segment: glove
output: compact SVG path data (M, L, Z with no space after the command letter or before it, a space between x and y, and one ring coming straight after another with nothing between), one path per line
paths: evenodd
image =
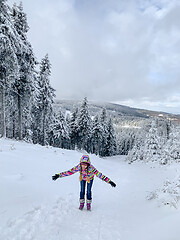
M112 181L109 182L109 183L112 187L116 187L116 184Z
M60 176L59 174L54 174L56 175L52 176L52 180L54 180L54 181L58 179Z

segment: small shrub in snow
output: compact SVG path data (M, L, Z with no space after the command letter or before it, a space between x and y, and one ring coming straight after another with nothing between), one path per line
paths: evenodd
M166 180L164 183L163 187L160 189L158 189L150 193L147 197L148 200L152 200L156 199L159 205L168 205L173 207L177 209L179 207L180 197L180 176L178 176L178 177L171 181L170 180Z
M16 149L14 145L15 144L11 144L10 148L11 150L15 150Z

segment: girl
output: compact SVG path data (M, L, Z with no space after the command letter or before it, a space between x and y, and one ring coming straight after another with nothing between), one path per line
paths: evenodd
M83 155L80 160L80 162L79 164L68 171L62 172L53 176L52 177L53 180L64 177L69 176L77 172L80 172L80 178L79 176L80 184L80 205L79 209L82 210L83 210L85 201L85 195L86 181L87 183L87 196L86 194L87 200L87 210L91 211L91 207L92 197L91 190L94 178L94 174L102 180L108 183L113 187L116 187L116 184L107 177L101 173L91 164L90 159L88 155Z

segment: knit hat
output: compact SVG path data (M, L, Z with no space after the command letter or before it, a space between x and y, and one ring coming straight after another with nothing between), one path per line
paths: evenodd
M80 160L80 163L84 163L82 162L90 164L90 159L88 155L83 155Z

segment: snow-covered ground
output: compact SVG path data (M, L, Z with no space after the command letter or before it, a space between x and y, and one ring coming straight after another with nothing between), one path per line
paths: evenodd
M87 240L91 239L98 240L180 240L180 230L179 226L180 218L180 210L173 207L162 205L155 199L151 201L147 200L147 196L153 191L162 187L165 180L174 178L180 170L180 166L177 164L169 166L161 166L157 164L127 163L124 156L120 156L105 158L100 158L94 155L90 155L93 165L116 183L118 187L114 188L96 177L93 186L93 195L92 212L79 211L79 174L77 173L72 176L52 181L51 176L59 172L67 170L79 163L82 152L66 150L13 141L0 138L0 240L76 240Z

